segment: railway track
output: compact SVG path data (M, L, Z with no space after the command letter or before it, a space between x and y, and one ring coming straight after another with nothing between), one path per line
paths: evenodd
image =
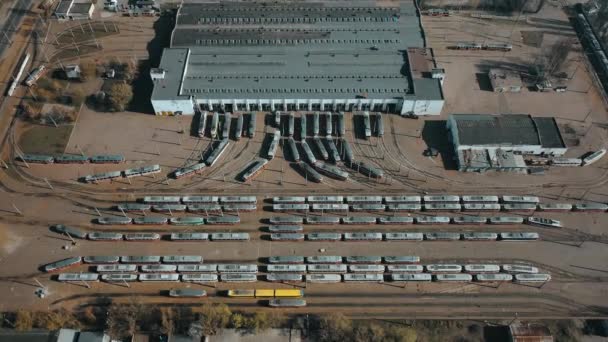
M523 319L560 318L606 318L608 314L604 308L578 304L565 297L540 293L507 293L493 294L485 293L473 294L451 293L447 294L435 293L422 293L379 294L374 292L317 294L310 290L305 290L306 308L288 309L293 313L316 313L330 311L344 311L347 316L355 318L369 318L370 316L379 318L442 319L464 318L473 319L511 319L515 317ZM235 309L256 309L265 304L268 300L250 299L246 300L225 298L212 288L207 288L209 302L222 302ZM81 302L87 299L93 306L101 295L77 294L54 301L50 305L64 305L71 302ZM117 292L103 294L115 298L131 298L135 296L148 299L165 298L148 292L131 291L129 293ZM149 306L194 307L200 306L200 300L195 301L181 301L177 303L162 303L144 304ZM364 307L365 311L355 310ZM386 303L383 299L390 299Z

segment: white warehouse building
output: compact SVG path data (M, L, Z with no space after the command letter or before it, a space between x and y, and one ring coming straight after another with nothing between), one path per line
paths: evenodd
M418 16L413 2L405 2L396 7L378 7L367 1L359 2L336 0L321 3L277 4L241 3L184 3L178 11L175 28L172 34L171 47L164 50L160 65L151 71L154 87L151 101L156 115L193 114L195 109L235 111L246 110L338 110L342 111L369 110L403 114L440 115L444 102L440 78L435 78L436 67L431 51L425 48Z

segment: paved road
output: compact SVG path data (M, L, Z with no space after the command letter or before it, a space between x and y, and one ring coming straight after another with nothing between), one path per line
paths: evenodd
M2 27L0 27L0 59L2 59L6 50L11 45L7 39L13 40L14 34L24 16L32 5L32 0L14 0L5 7L0 14L2 17L0 21L3 22Z

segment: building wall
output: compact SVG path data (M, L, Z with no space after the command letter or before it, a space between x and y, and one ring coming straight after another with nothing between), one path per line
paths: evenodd
M214 107L227 108L234 111L241 110L302 110L306 111L323 110L346 111L366 110L399 113L400 114L413 113L419 115L440 115L444 102L443 100L412 100L390 99L195 99L196 103L209 111Z
M421 100L413 99L411 100L404 100L403 103L400 114L404 115L405 114L428 115L440 115L444 104L444 100Z
M230 107L234 110L252 110L252 108L257 108L257 110L330 110L342 110L346 111L353 110L372 110L401 112L402 101L398 99L196 99L197 104L202 105L209 109L213 106L224 108Z
M175 114L176 112L181 111L183 115L194 115L194 104L192 99L168 100L156 100L152 99L152 104L156 115L163 115L162 112L166 112Z
M465 145L455 144L456 150L486 150L494 154L497 150L517 152L523 154L528 154L539 155L543 154L547 155L560 156L566 153L567 148L546 148L539 145L472 145Z

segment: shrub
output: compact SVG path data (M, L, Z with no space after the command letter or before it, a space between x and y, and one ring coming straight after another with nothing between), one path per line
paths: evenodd
M214 305L210 304L206 304L201 307L199 315L199 321L203 334L207 336L210 335L214 335L221 329L226 327L230 321L230 318L232 314L230 310L227 305L223 304L218 304Z
M73 314L65 309L61 309L57 311L45 312L37 312L34 316L34 322L35 326L41 328L52 331L61 329L62 328L71 328L78 329L82 326Z
M32 329L34 324L34 320L32 312L20 309L16 313L15 317L14 326L17 331L28 331Z
M91 62L80 63L80 77L82 81L85 81L93 79L97 76L97 66L95 63Z
M131 101L133 94L131 87L125 83L114 83L110 88L107 94L107 98L110 111L124 111L128 103Z

